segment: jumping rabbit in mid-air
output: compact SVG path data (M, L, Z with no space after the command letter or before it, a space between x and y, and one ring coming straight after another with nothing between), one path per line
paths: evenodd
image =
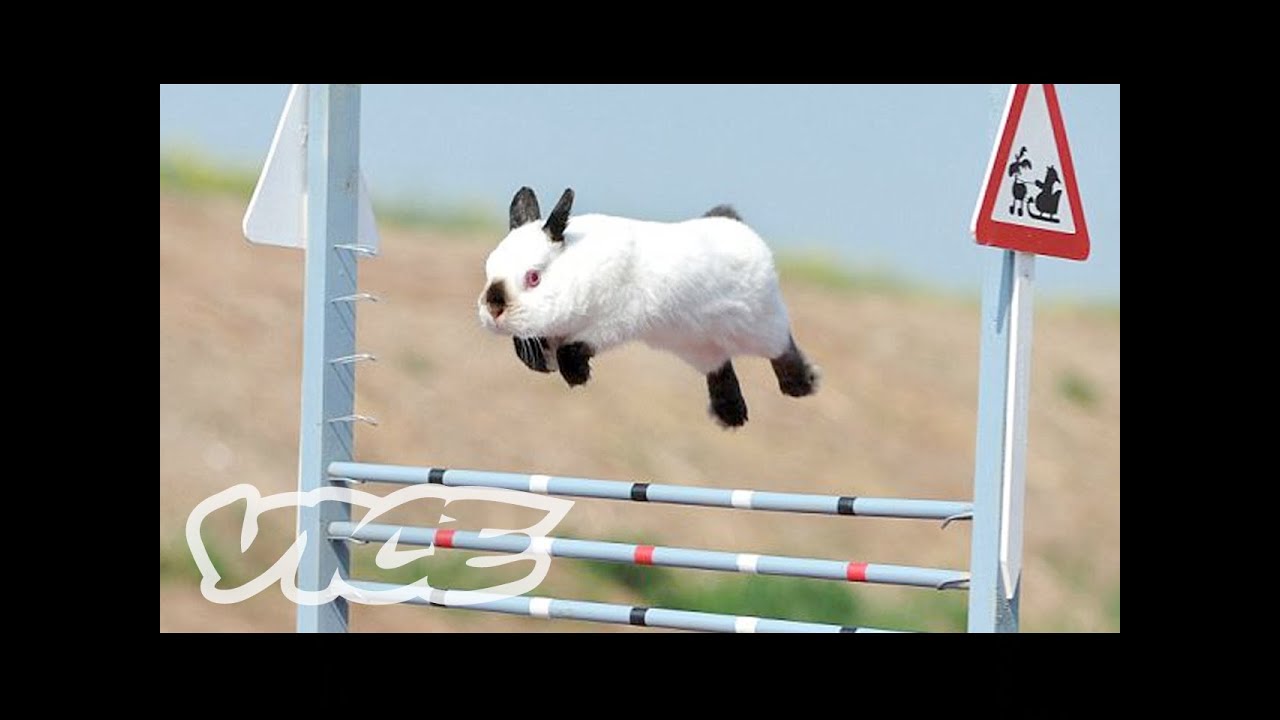
M729 205L716 206L700 218L674 223L653 222L596 214L570 216L574 193L568 188L544 223L534 191L524 186L514 195L509 212L509 233L486 259L486 285L477 302L481 325L497 333L512 335L517 357L532 370L549 373L558 370L570 387L588 382L591 357L634 339L675 354L706 376L711 412L725 428L741 426L749 419L731 359L744 354L770 359L782 393L797 398L816 391L820 370L807 360L794 341L770 250Z

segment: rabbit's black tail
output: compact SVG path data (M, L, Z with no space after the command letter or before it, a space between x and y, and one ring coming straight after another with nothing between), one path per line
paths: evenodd
M740 222L744 222L742 218L732 206L727 204L722 204L714 207L704 213L703 217L722 217L731 219Z

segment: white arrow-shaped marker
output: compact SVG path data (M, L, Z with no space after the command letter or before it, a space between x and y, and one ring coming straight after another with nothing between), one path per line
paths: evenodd
M306 84L294 84L291 90L278 124L260 176L242 223L243 234L251 243L303 248L306 244L307 150L307 127L308 93ZM364 177L361 172L358 205L357 241L359 245L372 248L376 253L379 248L379 238L372 206Z

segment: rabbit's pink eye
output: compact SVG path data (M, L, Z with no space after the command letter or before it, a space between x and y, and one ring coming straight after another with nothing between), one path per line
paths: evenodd
M534 270L530 270L525 274L524 283L526 288L532 288L537 286L540 281L540 275L538 271Z

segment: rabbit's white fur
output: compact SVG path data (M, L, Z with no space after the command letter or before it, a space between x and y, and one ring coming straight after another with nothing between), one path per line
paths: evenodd
M487 287L500 282L507 296L507 308L495 319L481 295L478 305L479 321L491 331L518 336L555 338L558 343L584 342L598 353L634 339L674 353L705 375L737 355L777 358L791 346L789 318L780 291L772 254L763 240L743 222L725 217L706 217L673 223L653 222L596 214L569 217L563 243L550 240L540 220L528 222L510 231L486 261ZM531 269L541 274L538 286L525 289L524 278Z

